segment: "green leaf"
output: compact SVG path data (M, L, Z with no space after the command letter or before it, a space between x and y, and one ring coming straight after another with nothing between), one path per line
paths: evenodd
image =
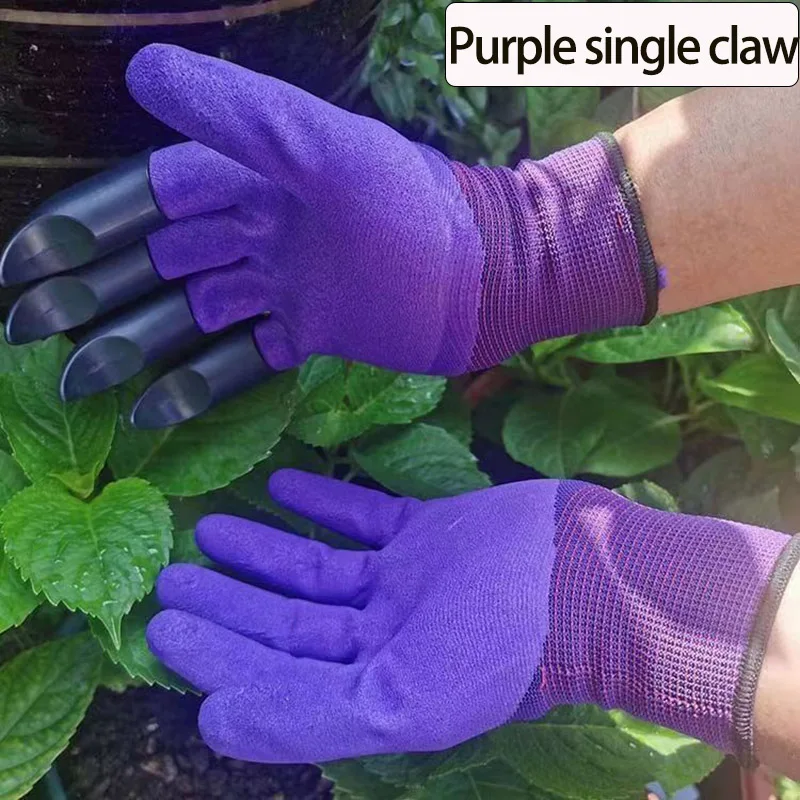
M145 638L146 627L150 620L161 608L155 594L151 592L142 600L136 603L122 620L120 646L116 648L106 629L96 620L90 620L90 627L111 662L119 668L132 683L144 683L185 692L194 690L188 683L165 667L151 652ZM214 564L200 551L195 542L193 531L179 531L174 534L174 543L170 556L170 563L191 563L211 568Z
M477 111L481 112L485 111L488 100L488 89L485 87L479 87L465 87L465 93L468 100Z
M155 594L151 593L142 600L133 605L129 613L122 619L119 645L115 645L106 628L96 620L90 620L91 631L98 640L109 659L124 670L127 675L150 686L156 685L169 689L175 689L181 692L193 691L192 687L165 667L151 652L146 642L145 633L147 625L152 618L161 608Z
M775 789L778 800L800 800L800 783L791 780L785 777L778 777L775 783Z
M326 474L326 463L312 448L293 438L286 437L280 440L267 459L250 472L230 485L230 489L235 495L256 508L275 515L287 522L292 529L307 536L313 536L317 528L316 523L287 510L273 501L267 490L269 478L277 470L289 467L319 474Z
M172 540L170 513L166 500L157 489L140 479L130 478L107 485L99 496L90 503L80 501L53 482L34 485L16 494L4 509L1 516L6 551L36 592L41 592L53 603L62 603L72 610L78 609L104 623L116 647L120 644L120 620L151 588L159 568L166 563Z
M733 301L733 305L740 309L759 333L764 341L768 341L768 335L766 329L766 315L771 308L777 312L781 322L791 337L800 337L800 287L795 286L767 291L739 298Z
M454 385L449 383L437 407L427 415L419 419L420 422L442 428L466 447L470 446L472 439L472 428L471 411L462 394Z
M212 566L213 562L209 559L199 550L194 537L194 530L175 531L173 537L174 541L172 549L170 553L170 563L190 563L202 566Z
M554 125L549 132L549 146L553 149L561 149L582 142L607 129L605 125L595 120L580 117L566 119Z
M656 318L647 326L618 328L606 333L590 335L569 350L569 354L590 362L601 363L632 363L681 355L754 349L757 343L757 336L743 315L728 303L693 310L678 314Z
M640 109L642 113L647 113L662 104L694 90L688 87L639 87L639 97Z
M554 132L564 123L579 117L591 117L599 103L600 91L595 87L527 87L525 91L527 100L527 119L531 154L538 157L551 149Z
M24 473L15 460L7 453L0 451L0 509L11 499L11 497L26 486L28 482Z
M4 335L0 333L0 374L12 373L21 370L23 364L30 354L40 347L40 343L24 345L20 346L16 345L12 346L6 340Z
M444 31L435 16L428 12L424 12L417 19L412 29L412 36L414 40L434 52L440 51L444 49Z
M138 431L123 419L111 452L109 463L116 477L138 476L151 482L167 495L180 496L200 495L224 486L251 470L255 464L267 457L289 422L296 398L295 373L285 373L195 419L177 426L156 431Z
M647 782L659 780L678 788L698 781L714 768L721 758L720 754L703 744L644 723L613 715L594 706L560 706L538 722L510 725L491 733L497 756L507 763L525 779L546 791L584 800L606 800L610 798L639 798Z
M56 640L22 653L0 668L0 695L3 699L0 714L0 800L10 800L23 797L38 779L43 776L66 745L82 719L91 700L100 675L101 661L100 650L88 635L82 635Z
M798 383L800 383L800 349L786 329L776 309L770 307L765 314L767 335L773 347L783 361L786 367Z
M713 748L688 736L634 717L620 710L613 710L608 713L619 729L654 753L662 758L656 758L652 776L663 788L670 795L691 784L698 782L708 775L722 760L722 755Z
M335 783L335 798L352 798L352 800L399 800L408 796L402 788L382 781L379 777L368 770L356 759L332 762L321 765L324 776Z
M726 405L756 412L765 416L800 424L800 385L775 356L763 354L752 354L737 360L720 375L713 379L701 377L698 383L701 390L710 398Z
M435 83L438 81L440 72L439 62L429 54L416 51L413 55L417 70L422 77Z
M632 477L669 462L676 456L680 446L680 433L677 420L662 411L643 396L639 387L620 379L605 380L591 379L562 394L531 393L512 406L503 426L503 439L506 449L513 458L550 477L568 477L581 473L592 473L616 477Z
M678 503L668 491L656 483L647 480L636 482L628 483L621 486L613 491L639 504L660 510L675 512L679 511Z
M784 530L784 522L780 507L780 489L776 486L772 486L753 493L744 493L738 492L720 507L720 515L726 519L732 520L751 525L755 525L775 530Z
M298 407L290 427L290 432L308 444L323 447L333 447L360 435L373 426L407 423L432 411L441 398L446 386L446 379L431 376L396 373L359 363L350 364L340 359L324 355L310 358L300 370L299 385L304 396Z
M405 797L412 797L416 800L484 800L564 800L562 796L547 792L531 784L500 760L495 760L485 765L461 772L454 772L428 782L417 792Z
M54 337L27 351L16 372L0 375L0 422L10 442L15 459L33 482L49 477L56 478L72 491L84 497L92 492L95 480L107 457L113 436L116 420L116 401L113 393L108 392L64 404L58 393L61 367L70 349L69 343L62 337Z
M491 486L491 480L478 469L476 459L468 448L442 428L422 423L417 423L397 431L385 430L367 438L351 450L351 456L368 475L388 489L398 494L427 499L450 496Z
M746 484L751 465L750 459L741 447L733 447L719 452L707 459L693 470L681 488L679 496L679 504L684 513L706 516L718 516L726 495L733 491L738 492Z
M734 424L750 456L755 459L768 460L779 458L788 454L792 446L800 437L800 426L783 421L769 418L756 413L733 407L727 407L725 411Z
M415 786L424 785L430 780L486 764L495 757L493 745L487 736L481 736L467 741L455 747L440 752L375 756L361 759L361 763L371 772L387 782L401 786Z
M9 557L5 552L0 551L0 632L21 624L34 609L38 606L40 601L30 586L23 579ZM3 477L0 481L0 490L5 496L2 501L2 506L11 498L9 480L15 480L4 468ZM26 482L20 470L18 477L21 484L13 493L24 487ZM4 453L0 455L11 460L10 456ZM4 459L0 458L0 464Z

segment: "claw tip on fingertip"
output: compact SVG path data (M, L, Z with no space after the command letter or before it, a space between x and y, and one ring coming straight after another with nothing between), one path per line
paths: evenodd
M137 401L131 413L131 424L138 429L157 429L172 426L189 420L201 414L210 408L213 399L207 382L203 376L188 368L183 368L167 374L150 386Z

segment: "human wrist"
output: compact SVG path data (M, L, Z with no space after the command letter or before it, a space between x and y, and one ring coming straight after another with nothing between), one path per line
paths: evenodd
M466 166L453 162L452 169L474 217L482 240L483 278L481 282L480 327L470 368L486 367L537 341L617 326L645 324L655 314L659 288L657 270L634 187L614 138L606 134L562 150L540 161L522 160L515 169Z
M753 695L765 643L760 641L771 626L769 603L782 591L780 574L797 555L797 549L784 534L734 522L663 512L640 506L597 486L565 481L557 502L556 553L550 596L551 623L537 689L529 697L544 707L567 703L592 702L608 708L614 707L701 739L747 760L747 750L752 747Z

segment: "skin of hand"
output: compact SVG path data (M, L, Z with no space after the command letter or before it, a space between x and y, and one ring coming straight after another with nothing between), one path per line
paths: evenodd
M657 264L666 269L667 285L660 295L659 312L668 314L764 290L796 284L800 267L800 227L797 223L797 210L800 206L800 152L796 145L800 121L800 83L784 88L704 88L671 101L615 132L639 196Z

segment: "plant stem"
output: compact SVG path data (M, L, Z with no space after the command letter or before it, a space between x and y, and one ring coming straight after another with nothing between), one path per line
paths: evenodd
M695 391L694 381L687 358L683 356L678 356L677 359L681 375L684 391L689 409L690 413L694 414L698 403L698 398Z

